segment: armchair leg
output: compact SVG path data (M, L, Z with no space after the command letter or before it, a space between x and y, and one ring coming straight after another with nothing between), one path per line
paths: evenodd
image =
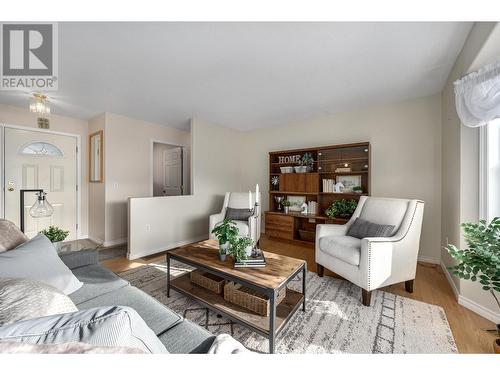
M371 291L369 291L362 289L362 302L364 306L370 306L371 302Z
M413 293L414 289L414 280L409 280L405 282L405 288L408 293Z
M320 265L321 264L316 263L317 271L317 273L319 277L323 277L324 275L324 266Z

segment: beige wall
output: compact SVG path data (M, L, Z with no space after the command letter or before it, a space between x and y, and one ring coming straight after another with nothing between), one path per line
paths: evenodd
M439 262L440 256L441 176L441 99L439 95L435 95L376 108L330 116L274 128L257 130L244 133L241 163L243 190L248 190L258 182L262 188L264 209L268 209L268 197L265 193L269 190L268 175L268 151L367 141L371 142L372 150L372 195L389 197L416 198L425 200L425 211L420 253L422 259Z
M110 113L105 113L105 198L106 204L105 211L105 243L109 245L116 243L127 242L127 202L129 197L151 197L152 164L152 140L157 140L181 146L189 146L190 140L189 132L163 126Z
M192 166L193 184L193 195L181 196L146 198L132 198L129 202L129 218L130 222L129 241L129 258L134 259L198 240L208 238L208 215L220 211L225 191L239 191L240 164L235 155L239 155L241 138L240 132L228 128L194 119L191 123Z
M87 154L88 150L87 137L87 121L63 116L50 115L50 130L58 132L68 133L80 136L80 140L81 176L81 183L80 187L81 191L80 218L80 235L85 238L88 234L88 191L89 187L88 180L88 171ZM37 128L37 118L34 114L30 113L28 109L17 107L2 105L0 103L0 124L14 125L32 128Z
M472 29L459 56L452 70L442 93L442 200L442 225L441 242L444 247L448 242L458 245L462 248L466 246L459 223L470 221L477 222L479 218L479 129L471 129L462 125L456 112L453 82L469 72L475 70L500 58L500 29L497 23L476 23ZM500 320L500 314L492 296L482 290L480 284L460 279L448 274L460 303L469 308L492 320ZM454 264L446 250L442 250L442 263L445 268Z

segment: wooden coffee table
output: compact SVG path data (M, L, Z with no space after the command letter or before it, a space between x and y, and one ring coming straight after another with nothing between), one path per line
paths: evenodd
M208 240L173 250L167 252L167 297L170 297L170 288L195 299L201 304L257 333L262 335L269 339L269 353L274 353L276 337L301 305L305 312L306 278L307 263L304 261L272 253L265 252L266 262L266 268L234 268L232 258L228 257L224 263L218 260L218 245L216 241ZM191 282L189 273L179 276L170 280L170 264L172 259L240 284L268 296L270 303L269 316L263 316L227 301L220 295L199 286ZM298 273L302 273L302 293L288 289L285 297L281 303L276 304L278 292L288 284Z

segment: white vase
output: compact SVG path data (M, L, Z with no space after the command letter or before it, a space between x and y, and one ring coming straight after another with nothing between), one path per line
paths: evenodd
M59 252L61 251L61 247L63 242L61 241L57 241L59 242L53 242L53 245L58 253Z
M254 246L250 245L245 248L245 252L248 258L249 257L252 255L253 247Z
M219 248L225 252L227 255L228 250L230 246L230 242L228 241L223 244L220 244L219 242Z

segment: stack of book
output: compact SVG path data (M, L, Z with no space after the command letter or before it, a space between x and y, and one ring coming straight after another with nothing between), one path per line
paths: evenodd
M323 192L334 192L334 188L335 182L333 179L324 179L322 180L323 186Z
M246 260L238 261L240 262L235 262L234 267L237 268L261 268L266 266L266 261L263 253L261 250L257 249L252 256L248 257Z

